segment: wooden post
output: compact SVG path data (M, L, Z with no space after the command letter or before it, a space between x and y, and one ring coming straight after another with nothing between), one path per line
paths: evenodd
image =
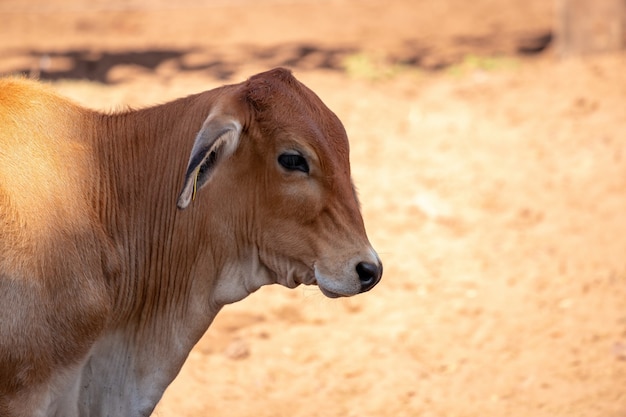
M626 0L557 0L556 51L559 56L568 56L583 55L592 53L616 51L626 47Z

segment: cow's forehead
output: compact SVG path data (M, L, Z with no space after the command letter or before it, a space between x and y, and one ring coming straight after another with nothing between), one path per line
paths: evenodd
M332 149L342 159L348 155L349 147L346 132L340 120L322 101L315 93L295 78L290 71L278 68L252 77L245 84L245 90L246 98L258 114L257 120L271 128L292 129L290 133L296 136L300 135L307 139L309 144L321 152Z
M265 114L274 114L274 118L281 115L296 117L299 115L322 115L329 111L326 107L316 95L309 89L297 80L293 76L289 71L282 69L276 69L251 77L245 84L245 90L246 98L256 110Z

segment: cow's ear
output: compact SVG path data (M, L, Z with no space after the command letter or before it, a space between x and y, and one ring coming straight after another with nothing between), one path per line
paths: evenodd
M210 115L205 121L195 140L190 156L183 186L178 199L177 205L179 209L185 209L195 197L197 191L209 181L216 167L233 153L237 147L242 129L241 124L233 118L218 113Z

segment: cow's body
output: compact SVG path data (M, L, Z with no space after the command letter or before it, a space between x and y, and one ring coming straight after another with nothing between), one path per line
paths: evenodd
M31 416L148 416L192 349L223 305L242 299L263 285L277 283L292 287L301 284L317 284L329 296L349 296L369 289L380 280L381 264L367 240L350 180L347 141L341 124L317 97L282 69L253 77L245 83L220 88L150 109L107 115L83 109L31 81L0 80L0 415L4 417Z

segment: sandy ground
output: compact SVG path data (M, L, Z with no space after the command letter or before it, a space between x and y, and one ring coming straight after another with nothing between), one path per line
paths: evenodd
M287 65L341 117L351 138L353 172L370 238L385 263L385 277L375 291L349 299L328 300L314 287L291 290L271 286L224 310L194 350L153 414L159 417L243 416L344 417L482 416L535 417L573 416L626 417L626 54L617 54L559 61L547 51L527 54L549 34L554 17L548 1L363 1L179 2L173 7L164 2L7 1L0 2L0 72L24 72L52 80L59 91L88 106L101 109L148 105L239 80L274 65Z

